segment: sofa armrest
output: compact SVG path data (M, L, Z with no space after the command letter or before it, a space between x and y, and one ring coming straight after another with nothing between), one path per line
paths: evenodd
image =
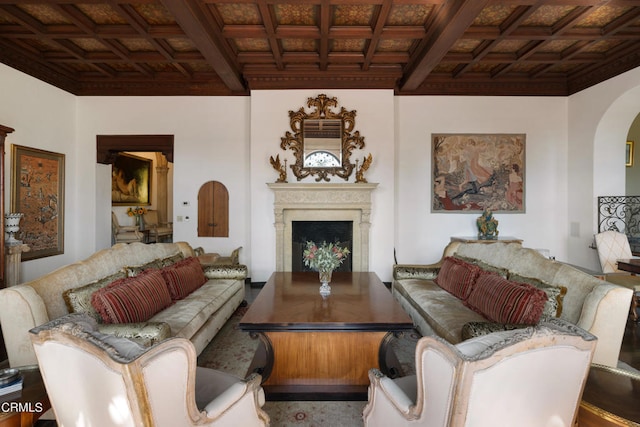
M243 280L247 278L248 272L247 266L242 264L236 264L234 265L209 265L203 266L204 274L208 279L232 279Z
M630 289L604 282L597 286L586 296L577 326L589 332L598 338L593 358L593 363L609 366L617 366L619 355L629 311L631 299L633 293Z
M137 342L143 346L148 347L172 336L170 326L164 322L142 322L138 323L106 324L98 324L98 331L105 334L109 334L118 337L127 338Z
M0 290L0 324L2 328L3 337L9 360L9 365L12 367L38 364L33 348L28 331L33 328L49 321L47 310L44 302L40 295L29 285L18 285Z
M435 263L437 264L421 265L399 264L393 265L393 278L397 280L404 279L419 279L432 280L436 278L441 266L441 263Z

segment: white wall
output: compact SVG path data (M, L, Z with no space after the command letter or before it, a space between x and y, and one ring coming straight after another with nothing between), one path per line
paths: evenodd
M249 97L80 97L78 101L78 132L79 150L84 161L79 165L78 176L88 177L77 183L80 192L90 197L97 193L105 193L95 189L104 187L105 180L111 183L108 168L99 168L96 173L96 134L174 134L173 192L173 203L174 241L188 241L193 247L202 246L206 251L227 254L239 246L247 247L249 243L249 233L247 216L249 203L247 188L249 171L246 167L248 161ZM200 186L211 179L224 183L229 192L230 227L228 238L202 238L197 236L197 196ZM101 221L90 226L101 239L87 244L83 249L88 255L95 250L111 245L104 230L110 230L110 222ZM111 210L110 201L101 200L94 203ZM240 260L249 264L248 251L241 251ZM189 221L177 222L177 216L190 217ZM183 206L183 202L188 202L190 206Z
M525 201L526 214L493 214L499 222L499 236L514 236L524 240L524 245L528 247L549 249L551 254L562 260L567 258L565 239L567 228L565 219L567 211L567 181L566 168L567 156L566 99L550 97L400 97L396 98L396 179L397 185L396 208L396 237L395 244L399 263L429 263L438 261L451 236L475 236L477 232L476 221L480 213L432 213L430 204L432 191L431 133L526 133Z
M570 152L568 165L569 177L569 211L568 220L570 228L573 232L568 237L568 245L571 262L591 268L600 269L596 251L589 248L593 241L593 236L597 229L597 196L623 195L625 190L625 174L624 153L627 133L633 121L640 111L640 67L620 75L569 97L569 148Z
M275 268L275 236L273 202L273 194L266 184L274 182L279 177L268 161L271 156L280 155L281 161L288 160L288 166L295 161L291 150L283 151L280 147L280 142L286 131L290 131L288 111L304 107L307 112L311 111L307 106L307 99L323 94L338 99L338 112L341 107L357 111L354 130L358 130L365 141L365 149L353 151L351 161L361 160L371 152L373 163L365 176L370 183L379 183L378 188L373 192L370 241L370 270L376 272L383 281L390 281L393 258L394 190L394 99L392 90L318 90L256 91L251 92L251 225L252 257L251 276L253 281L266 281ZM293 183L298 182L289 168L288 181ZM331 182L346 182L342 178L332 177ZM302 182L315 182L315 178L309 177ZM355 182L354 173L348 182Z
M383 280L389 280L395 246L399 262L436 262L451 235L474 235L476 214L430 214L431 178L430 133L468 132L527 133L526 214L496 214L501 235L513 235L524 239L525 246L549 249L558 259L597 269L597 255L589 246L597 229L596 196L624 193L624 144L629 127L640 111L640 67L567 98L491 97L394 97L392 91L328 90L255 91L250 97L76 97L0 64L0 88L4 94L0 107L0 124L17 129L8 139L7 154L12 143L66 154L65 211L65 254L22 263L23 280L29 280L65 264L86 257L109 242L109 168L96 166L96 134L175 134L174 181L174 214L175 238L212 251L227 253L237 246L244 246L240 260L250 266L253 281L265 281L275 265L272 195L265 185L278 177L268 161L270 155L293 156L279 148L280 139L289 128L288 110L306 106L306 99L322 93L337 97L341 106L357 110L356 127L365 138L366 146L355 158L373 153L374 162L366 177L381 184L374 194L371 265ZM201 184L212 179L223 182L230 191L230 238L197 238L197 192ZM10 155L5 163L6 203L10 207ZM191 216L191 222L175 222L177 216Z
M9 134L5 142L5 161L4 168L5 190L5 206L7 211L11 211L11 146L15 144L65 154L65 181L64 254L26 261L22 263L21 273L22 279L28 280L39 276L59 266L77 260L78 231L82 230L83 212L93 212L92 207L79 202L75 188L77 177L74 173L78 160L75 150L76 97L6 66L0 63L0 92L2 96L0 103L0 124L16 129L13 133Z

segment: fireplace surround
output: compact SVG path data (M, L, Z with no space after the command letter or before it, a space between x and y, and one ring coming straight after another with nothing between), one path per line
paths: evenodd
M370 219L372 207L371 194L379 184L374 183L272 183L268 187L274 192L274 209L276 237L276 271L292 271L292 230L294 221L351 221L353 225L352 257L352 271L369 271L369 247Z

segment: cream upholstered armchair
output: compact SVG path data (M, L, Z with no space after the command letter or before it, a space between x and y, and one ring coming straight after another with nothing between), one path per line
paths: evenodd
M145 229L149 230L150 241L155 242L159 242L163 240L168 241L172 241L173 233L172 224L168 222L159 222L158 210L147 210L146 214L142 217L145 225Z
M99 425L104 427L141 426L167 427L206 426L264 426L269 424L269 416L260 408L264 403L264 392L260 385L261 377L254 373L245 380L216 370L196 367L196 354L191 341L181 338L169 338L147 349L128 339L99 333L94 320L84 314L70 314L30 330L37 359L53 410L59 426Z
M640 298L640 277L618 269L617 260L622 259L628 259L633 257L629 242L627 236L623 233L609 230L595 235L596 246L601 267L607 281L633 290L633 294L630 309L630 315L634 321L638 320L637 308Z
M369 401L363 412L365 426L386 426L491 427L567 427L574 426L597 338L574 326L558 320L560 326L542 323L536 327L492 333L465 341L454 346L439 338L427 337L419 339L416 350L416 375L392 380L374 369L370 371Z
M144 235L139 231L137 226L121 226L114 212L112 212L112 225L113 243L123 243L138 242L142 241Z

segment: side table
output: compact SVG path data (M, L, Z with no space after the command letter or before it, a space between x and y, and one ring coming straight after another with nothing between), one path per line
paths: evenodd
M205 266L210 266L215 265L216 261L221 257L218 253L206 253L201 255L197 257L202 265Z
M150 237L150 230L148 229L139 230L139 232L143 234L143 237L142 242L148 244L148 243L152 243Z
M50 409L50 403L46 391L44 383L37 365L32 366L18 367L24 379L22 391L0 396L0 427L22 427L33 426L43 413Z
M629 371L600 365L592 365L588 376L578 414L578 427L640 426L640 383L640 375Z

